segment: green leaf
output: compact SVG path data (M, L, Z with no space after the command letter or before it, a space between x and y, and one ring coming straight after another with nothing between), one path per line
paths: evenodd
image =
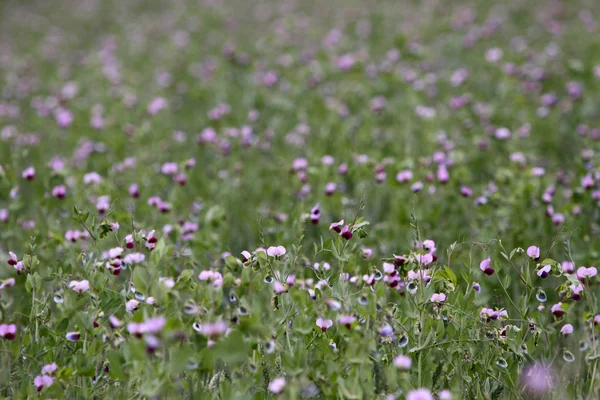
M123 370L123 366L124 362L121 354L117 351L113 351L108 354L107 358L109 362L109 375L114 379L121 380L125 380L127 377Z
M214 346L211 348L212 352L215 357L230 365L240 364L246 361L248 357L249 345L240 332L233 332L227 337L220 341Z
M133 282L136 289L144 293L147 289L149 280L150 280L150 275L147 269L138 265L135 268L133 272Z

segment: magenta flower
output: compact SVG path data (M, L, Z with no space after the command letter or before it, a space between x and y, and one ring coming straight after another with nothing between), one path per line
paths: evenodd
M75 342L79 340L81 335L80 334L79 332L68 332L65 336L67 340L71 342Z
M333 321L329 319L318 318L316 321L316 325L324 332L333 325Z
M282 377L279 377L274 379L269 383L268 388L269 391L275 394L278 394L282 392L285 388L286 384L286 380Z
M393 363L396 368L403 370L409 370L412 364L412 361L410 357L403 355L399 355L394 358Z
M281 246L270 246L266 251L267 255L272 257L276 257L285 255L286 254L286 250L285 247Z
M78 293L82 293L89 290L90 286L89 287L89 282L88 280L76 281L74 280L69 283L69 287L73 289L73 291L77 292Z
M421 389L417 389L409 391L406 396L406 400L434 400L434 398L432 394L429 389L423 388L419 388Z
M332 182L330 182L326 184L325 189L325 193L327 196L331 196L336 190L337 186L336 183Z
M566 324L561 328L560 333L565 336L567 336L572 333L573 333L574 329L572 325L570 324Z
M526 252L528 256L536 261L538 261L540 257L540 250L538 247L534 246L529 246Z
M442 389L438 394L438 399L441 400L452 400L452 395L449 389Z
M491 275L495 272L493 268L491 267L490 266L491 262L491 258L488 257L488 258L480 262L480 269L487 275Z
M36 376L34 379L34 385L39 393L40 392L45 388L43 387L48 387L52 385L53 381L52 377L45 375L41 375L43 376Z
M14 340L15 336L16 336L17 326L14 324L0 324L0 337L2 337L8 340Z

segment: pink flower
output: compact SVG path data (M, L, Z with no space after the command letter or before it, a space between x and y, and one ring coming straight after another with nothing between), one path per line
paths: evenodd
M408 170L402 170L404 171L399 171L396 176L396 181L400 183L406 183L413 179L413 175L412 171Z
M274 290L276 294L281 294L287 292L287 290L285 286L278 280L275 280L273 283Z
M537 271L537 275L543 279L546 278L549 274L551 270L551 265L546 265Z
M87 173L83 176L83 180L84 184L98 184L102 182L103 178L98 173L94 172L89 172L91 173Z
M573 262L569 261L564 261L561 263L561 267L563 271L563 272L571 274L572 273L575 271L575 265Z
M0 283L0 290L1 290L7 287L11 287L15 285L15 281L16 282L14 278L8 278Z
M410 270L407 275L408 279L414 280L418 280L422 279L426 282L430 282L431 278L425 270L415 270L417 271Z
M351 329L352 324L356 321L356 317L349 315L344 315L339 317L338 322L343 325L346 326L347 329Z
M540 254L540 250L538 247L534 246L529 246L526 252L529 257L537 261L538 259L539 261Z
M152 100L152 101L148 106L147 111L150 115L154 115L167 106L167 102L165 98L161 97L157 97Z
M295 280L296 279L296 275L291 274L286 277L286 284L291 287L294 286Z
M50 376L44 375L40 376L36 376L34 379L34 385L39 393L40 392L44 389L44 387L48 387L52 385L53 384L53 380Z
M345 240L349 240L351 239L353 235L349 227L349 225L345 225L341 230L339 233Z
M14 339L16 335L17 327L15 324L0 324L0 337L2 337L8 340L12 340Z
M341 231L341 227L343 226L344 222L344 220L343 219L338 222L334 222L330 224L329 229L330 230L332 230L338 233L338 235Z
M327 329L333 325L333 321L329 319L318 318L316 321L316 325L323 331L321 332L326 332Z
M554 304L551 308L552 313L556 316L560 318L561 317L564 315L564 310L561 308L563 304L564 303L561 302Z
M431 296L430 301L431 302L437 303L441 303L445 301L446 299L446 295L443 293L436 293Z
M222 274L216 271L208 270L203 270L199 275L199 279L202 281L207 281L216 287L217 286L221 286L223 283L223 279Z
M123 262L127 264L137 264L143 262L145 259L145 255L140 253L130 253L132 254L128 254L123 258Z
M572 333L573 333L574 329L572 325L570 324L566 324L561 328L560 333L565 336L567 336Z
M214 339L222 334L226 331L228 327L226 322L221 320L213 323L206 323L199 325L195 329L203 335L208 337Z
M57 369L57 364L55 363L51 363L53 364L48 364L44 366L43 366L41 371L42 375L52 375Z
M429 263L433 262L433 256L430 254L420 255L422 254L416 254L415 257L416 261L420 264L425 265L431 264Z
M438 399L441 400L452 400L452 395L450 391L446 389L442 390L438 393Z
M434 398L430 390L423 388L419 388L421 389L416 389L408 392L406 396L406 400L434 400Z
M138 309L140 302L134 299L130 299L132 300L127 301L126 306L126 310L132 312Z
M399 369L405 370L409 370L412 364L412 361L410 357L403 355L399 355L395 357L393 362L395 367Z
M80 238L80 233L81 232L77 231L70 230L65 233L65 239L74 243Z
M528 394L540 397L549 392L553 387L555 382L555 378L551 370L546 366L539 364L535 364L524 369L520 377L520 380L523 386L523 390Z
M488 258L480 262L480 269L487 275L491 275L495 272L493 268L490 267L491 260L492 259L488 257Z
M66 193L66 187L63 185L58 185L60 186L55 186L52 190L52 196L58 198L58 199L62 199L65 197Z
M34 167L27 167L22 173L22 177L25 179L29 180L33 180L35 176L35 171Z
M7 262L10 266L14 266L17 264L18 260L18 258L14 252L9 251L9 255L10 257L8 261Z
M88 280L76 281L74 280L69 283L69 287L73 289L73 291L78 292L76 293L81 293L89 290L90 286L89 287L89 282Z
M272 246L268 248L266 252L268 256L276 257L278 256L282 256L286 254L286 250L285 247L281 246Z
M112 328L115 329L119 328L122 326L122 322L116 317L113 315L112 314L109 318L109 322Z
M595 267L591 267L587 268L582 266L578 268L576 274L577 278L583 281L584 279L589 278L590 278L597 275L597 270Z
M286 379L282 377L278 377L271 381L268 386L268 390L273 393L277 394L281 393L284 389L286 385Z

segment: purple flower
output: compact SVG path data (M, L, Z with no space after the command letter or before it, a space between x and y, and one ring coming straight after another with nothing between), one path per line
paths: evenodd
M491 275L495 272L493 268L491 267L490 266L491 262L491 258L488 257L488 258L480 262L480 269L487 275Z
M537 271L537 275L543 279L546 278L549 274L551 270L551 265L546 265Z
M75 342L79 340L81 335L80 334L79 332L68 332L65 337L68 341Z

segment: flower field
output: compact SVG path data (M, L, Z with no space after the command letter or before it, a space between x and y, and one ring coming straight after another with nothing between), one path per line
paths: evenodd
M401 400L600 399L600 182L600 8L586 0L535 2L313 0L6 1L0 6L0 397L8 399L372 399Z

